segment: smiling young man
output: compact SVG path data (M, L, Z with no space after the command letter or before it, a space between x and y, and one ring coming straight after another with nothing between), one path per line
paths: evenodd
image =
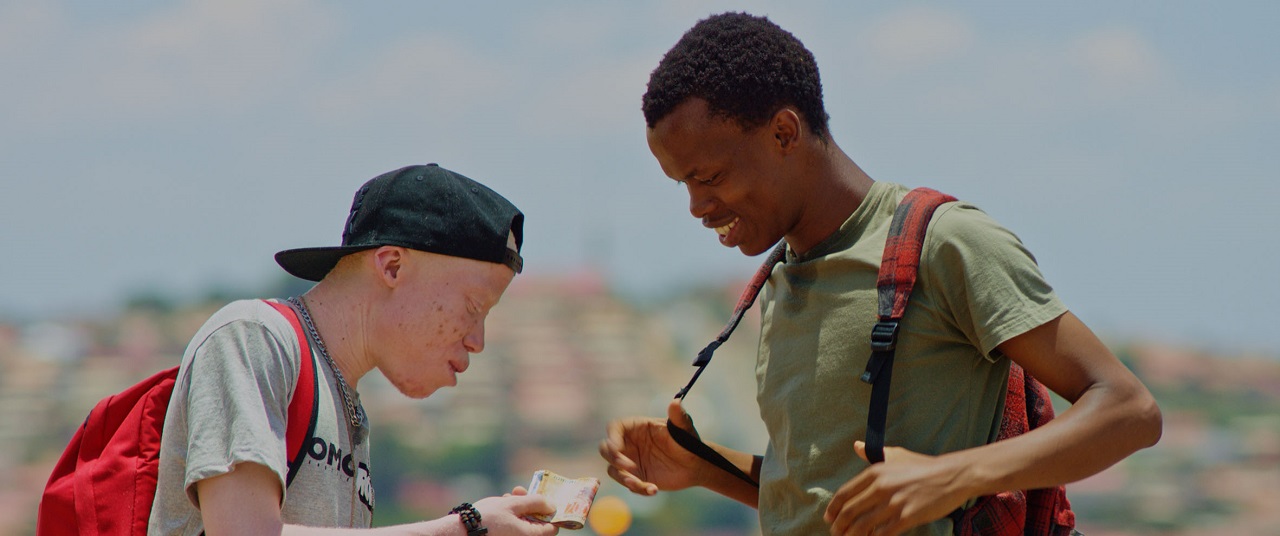
M235 301L214 314L197 333L185 352L161 437L159 478L148 533L154 535L250 535L367 533L416 535L557 534L555 525L530 520L525 516L555 511L542 496L527 496L521 487L506 495L463 504L438 520L370 530L374 505L367 420L357 392L358 380L376 367L403 395L423 399L442 387L453 386L484 347L484 319L522 267L523 214L510 202L484 185L434 164L401 168L370 180L356 192L340 246L285 250L275 258L288 273L318 283L304 295L274 304L260 300ZM299 456L290 460L286 450L292 396L305 390L299 374L310 363L315 368L315 410ZM296 327L277 307L286 305L299 322Z
M687 187L690 213L718 235L721 244L755 256L785 240L785 259L773 268L761 300L762 330L756 367L759 410L770 436L763 458L712 444L712 448L759 483L758 489L684 449L674 441L662 419L637 417L611 422L599 449L614 479L641 495L701 485L759 509L763 534L952 534L950 513L980 497L1003 491L1053 487L1092 475L1159 439L1161 415L1150 393L1057 297L1018 238L969 203L953 202L939 208L928 225L916 287L899 335L886 433L885 463L869 465L864 447L870 386L858 380L871 353L869 335L877 313L876 279L891 219L908 187L872 180L836 143L829 132L816 61L798 39L763 17L727 12L701 21L686 33L653 70L643 102L649 147L666 175ZM1011 362L1015 362L1073 405L1045 426L1020 436L996 442ZM682 429L694 431L678 400L669 405L667 418ZM1068 525L1049 528L1052 535L1072 532Z

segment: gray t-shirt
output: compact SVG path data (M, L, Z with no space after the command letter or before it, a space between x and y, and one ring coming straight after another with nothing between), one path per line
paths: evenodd
M369 472L369 439L353 446L352 435L332 371L310 343L318 377L316 420L313 433L304 441L303 460L291 482L285 487L289 471L285 441L287 409L297 383L301 351L296 333L287 319L262 300L241 300L229 304L214 314L194 336L184 355L162 434L157 491L148 529L148 535L197 535L204 531L195 484L201 480L229 473L237 463L253 462L271 469L285 488L282 514L285 524L331 527L370 527L374 498Z

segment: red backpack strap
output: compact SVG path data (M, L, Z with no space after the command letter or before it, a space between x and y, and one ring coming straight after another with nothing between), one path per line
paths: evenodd
M296 312L286 304L268 300L262 300L274 308L289 321L295 332L301 352L299 362L299 374L297 383L287 411L286 446L288 454L288 470L286 485L292 482L304 459L307 439L314 435L316 423L316 410L318 403L317 374L308 339Z
M952 196L927 188L916 188L906 195L896 209L887 237L877 282L878 302L878 321L873 327L871 335L872 354L860 380L872 385L868 416L866 451L869 461L875 464L884 460L885 428L894 354L901 321L917 278L921 252L928 224L938 206L956 199Z
M937 207L956 198L927 188L917 188L907 194L897 208L888 235L877 282L878 300L878 321L871 333L872 354L861 380L873 384L869 406L866 451L871 463L883 462L885 428L893 362L900 325L917 278L921 252L928 225ZM955 534L963 536L991 536L1008 534L1071 535L1075 520L1063 486L1026 491L1014 490L980 498L970 509L959 509L951 514ZM1006 392L1006 401L997 441L1025 433L1042 425L1055 417L1047 389L1015 363L1011 367Z

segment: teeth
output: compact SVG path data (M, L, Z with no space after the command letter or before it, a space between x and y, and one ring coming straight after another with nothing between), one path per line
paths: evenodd
M721 236L725 236L735 227L738 221L739 220L735 219L727 225L716 228L716 232Z

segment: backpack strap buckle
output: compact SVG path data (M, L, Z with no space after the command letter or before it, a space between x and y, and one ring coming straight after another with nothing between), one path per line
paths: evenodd
M871 336L871 348L873 352L887 352L895 350L899 329L899 322L895 320L880 320L873 326Z
M899 330L899 322L895 320L881 320L874 325L870 336L872 353L866 369L859 379L863 382L874 385L888 363L893 357Z

